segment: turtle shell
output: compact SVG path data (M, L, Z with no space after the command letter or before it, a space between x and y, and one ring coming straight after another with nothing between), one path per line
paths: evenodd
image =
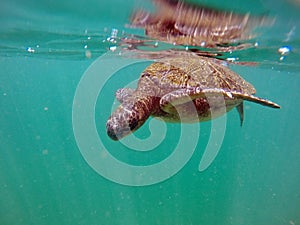
M161 96L178 89L195 87L199 87L203 89L213 88L228 91L237 91L249 95L255 94L256 91L254 87L240 76L225 66L223 62L219 60L200 56L188 56L184 57L174 57L158 60L146 68L142 74L137 88L145 93L149 93L149 88L151 91L156 90L154 94Z

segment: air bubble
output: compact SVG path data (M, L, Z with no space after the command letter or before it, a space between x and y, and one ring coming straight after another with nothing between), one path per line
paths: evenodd
M110 37L109 36L106 40L112 43L116 43L117 41L116 40L118 32L118 30L116 29L112 29Z
M112 29L111 36L112 38L116 38L117 36L118 30L116 29Z
M291 47L287 46L283 46L279 48L278 51L281 55L286 55L291 51Z
M115 51L117 48L117 46L111 46L108 48L112 51Z
M87 58L91 58L92 56L92 54L90 50L86 50L85 53L85 57Z
M28 47L27 46L26 51L30 53L34 53L35 51L32 47Z
M238 58L236 57L230 57L226 59L226 60L230 62L234 62L238 60Z

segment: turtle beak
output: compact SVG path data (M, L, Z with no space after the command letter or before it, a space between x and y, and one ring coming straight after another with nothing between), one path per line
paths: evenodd
M106 126L107 131L107 135L113 140L116 141L120 139L115 131L112 127L111 124L107 123Z

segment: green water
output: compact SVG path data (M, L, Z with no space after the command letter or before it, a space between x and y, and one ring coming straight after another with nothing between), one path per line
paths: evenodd
M147 4L142 1L39 1L1 1L0 18L0 63L1 67L0 84L0 225L23 224L80 224L165 225L170 224L175 225L289 225L300 224L300 147L299 92L300 78L299 55L300 42L299 37L300 5L291 1L234 1L231 6L236 10L258 13L267 12L276 17L277 23L259 36L260 48L237 53L243 61L256 60L262 62L258 67L230 66L234 71L240 74L257 88L257 95L271 99L283 107L279 110L272 109L246 102L244 127L239 127L239 118L235 110L227 114L224 138L218 155L209 167L201 173L198 169L199 162L212 135L220 131L211 132L212 122L201 123L196 147L193 144L192 135L181 135L181 125L150 121L136 133L139 140L151 136L151 131L159 132L166 128L165 139L152 151L142 152L132 150L128 145L111 141L105 134L105 123L113 106L115 90L128 84L136 79L146 63L127 67L110 77L100 94L95 105L95 117L99 138L114 157L129 164L142 165L158 163L170 155L180 139L185 143L184 149L195 148L194 153L186 165L170 178L152 185L135 187L118 184L107 179L97 173L84 158L74 135L73 101L82 77L95 60L107 51L112 44L104 40L111 35L112 29L129 32L125 27L132 8ZM292 51L281 61L277 49L283 46L292 46ZM221 1L203 1L219 7ZM148 148L141 140L137 148ZM225 3L224 7L230 9L231 3ZM85 56L91 52L91 59Z

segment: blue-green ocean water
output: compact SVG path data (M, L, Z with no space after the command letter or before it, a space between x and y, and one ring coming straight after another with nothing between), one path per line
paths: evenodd
M6 0L1 2L0 13L0 108L0 225L58 224L107 225L111 224L134 225L230 225L289 225L300 224L300 121L299 117L300 107L300 76L299 55L300 3L280 0L270 1L201 1L216 7L257 14L267 13L276 18L276 23L262 32L256 39L260 44L258 48L235 54L243 61L259 61L260 65L255 67L237 66L230 67L253 84L257 90L257 95L271 99L282 106L280 111L245 102L245 119L243 127L239 126L238 113L234 110L227 114L226 131L219 154L207 169L199 173L198 165L210 137L211 122L202 123L196 149L190 160L177 174L162 182L148 186L135 187L118 184L104 178L94 171L84 159L75 139L72 121L72 108L76 90L84 73L94 61L114 44L108 41L113 29L128 32L143 33L126 28L131 11L136 7L145 6L150 2L113 0L69 1ZM145 165L161 161L171 153L180 138L185 138L186 149L193 148L188 136L180 137L180 125L166 124L166 139L151 152L133 151L120 143L111 141L105 134L105 123L111 111L115 90L137 79L145 64L140 64L117 73L108 80L97 101L95 118L99 136L111 154L123 161L136 165ZM137 132L139 139L151 136L148 123ZM283 46L289 46L293 50L281 60L278 49ZM163 122L156 122L157 127Z

